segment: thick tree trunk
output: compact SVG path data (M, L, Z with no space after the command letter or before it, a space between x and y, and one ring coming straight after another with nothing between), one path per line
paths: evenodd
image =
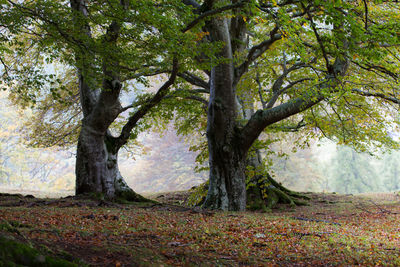
M107 199L113 199L115 195L115 190L113 184L112 177L108 177L106 149L104 143L104 136L94 132L91 132L89 127L82 126L78 142L76 162L76 195L87 193L102 193Z
M134 192L127 184L120 173L118 166L118 151L113 147L112 138L110 135L100 135L89 130L89 127L82 127L82 129L79 137L76 164L76 195L85 194L98 193L107 199L111 200L118 199L122 199L130 201L142 201L146 199Z
M208 193L203 206L209 209L228 210L243 211L246 207L245 169L246 165L243 157L238 149L231 145L224 145L222 149L220 144L210 139L209 138L210 170L210 180Z
M115 66L120 66L119 57L110 57L101 53L97 56L95 51L82 50L81 48L86 45L90 47L96 42L92 35L90 23L82 18L89 18L89 13L87 9L87 0L70 0L71 7L74 12L72 18L77 32L82 32L85 36L75 54L79 79L80 99L84 117L78 142L76 168L76 194L93 193L101 193L108 199L121 198L132 201L141 201L146 199L132 191L119 173L117 158L119 149L126 144L131 135L131 132L139 120L165 97L176 78L178 71L178 59L174 57L170 78L160 88L155 95L139 108L128 120L122 129L120 136L114 138L109 132L109 127L126 108L122 108L119 98L122 86L119 70ZM118 44L122 23L118 18L110 23L102 39L106 48L119 50ZM126 1L120 1L120 8L126 9L128 7ZM101 79L102 83L101 88L94 77ZM101 73L96 65L101 59Z
M209 153L210 179L209 190L204 204L204 208L224 210L233 210L240 211L245 210L246 206L245 169L246 154L240 148L241 143L236 120L237 119L236 100L234 84L234 74L233 57L229 32L228 20L225 18L216 18L211 21L209 25L211 38L213 42L222 42L226 45L220 51L218 56L227 60L226 62L219 64L212 69L210 80L210 97L208 111L207 134Z

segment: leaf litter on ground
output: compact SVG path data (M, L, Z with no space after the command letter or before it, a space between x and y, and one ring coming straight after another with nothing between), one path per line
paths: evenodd
M271 266L294 265L298 266L351 265L372 265L377 266L400 265L400 230L399 226L400 198L394 194L388 193L386 198L378 197L312 193L309 206L292 208L283 205L269 213L253 212L211 212L179 206L169 203L156 205L140 204L116 204L76 198L56 199L37 199L18 196L0 195L0 230L39 249L46 248L46 253L77 262L83 262L91 266L243 266Z

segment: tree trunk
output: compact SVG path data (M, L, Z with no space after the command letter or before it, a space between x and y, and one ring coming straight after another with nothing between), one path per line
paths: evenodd
M211 20L208 26L210 29L210 35L213 42L223 42L224 46L218 54L219 57L226 59L226 62L218 64L211 70L210 85L210 95L207 120L207 134L209 153L210 179L209 190L204 204L204 208L224 210L233 210L240 211L245 210L246 206L245 169L246 154L241 149L241 140L236 120L237 116L235 91L234 84L234 74L233 57L229 32L228 18L216 18Z
M104 194L105 197L109 199L113 199L115 195L115 190L113 184L113 178L108 176L106 149L104 143L104 136L90 131L89 127L83 125L80 134L78 141L76 164L76 195L87 193L99 193Z
M110 200L121 199L129 201L144 201L146 199L133 191L127 184L120 173L118 166L118 152L112 141L113 137L108 133L105 135L100 135L90 131L90 128L83 126L79 137L76 162L76 195L85 194L97 193L105 198Z
M238 149L233 145L223 145L222 149L219 144L210 138L209 137L209 146L210 180L208 193L203 206L209 209L227 210L244 211L246 206L245 166L246 168L245 160Z

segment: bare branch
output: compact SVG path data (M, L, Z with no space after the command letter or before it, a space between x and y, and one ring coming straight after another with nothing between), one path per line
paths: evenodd
M130 106L123 107L119 110L119 114L124 112L125 111L134 107L134 105L128 105Z
M302 128L303 128L308 125L304 122L304 119L302 119L295 125L277 126L272 125L268 128L271 129L278 130L282 132L297 132Z
M4 75L5 73L8 77L9 75L9 68L7 64L3 61L2 57L0 57L0 61L3 66L4 70Z
M321 38L316 28L316 26L309 11L307 7L306 8L302 2L302 6L305 11L306 9L306 13L310 22L311 27L315 35L321 49L326 65L328 72L331 68L331 65L329 61L325 47Z
M180 98L189 100L193 100L199 102L203 104L203 108L206 110L207 110L208 104L208 100L205 99L197 95L192 94L190 95L186 95L180 96L182 95L176 95L173 93L164 97L165 99L172 98ZM185 91L187 91L186 89Z
M365 14L365 29L367 32L368 28L368 8L367 1L365 0L363 0L364 4Z
M258 70L257 69L256 75L256 79L255 79L258 86L258 92L260 99L263 109L266 109L266 100L265 102L262 94L262 86L261 84Z
M129 75L127 75L121 79L121 82L127 81L135 79L142 77L147 77L154 76L160 74L167 73L168 71L169 70L155 69L157 70L152 70L148 72L144 71L145 72L136 73Z
M357 62L353 60L351 62L362 69L373 72L380 76L384 78L384 76L380 74L384 74L389 76L396 80L398 79L398 74L394 73L382 66L372 65L368 63L364 64L366 65L364 66Z
M266 109L272 108L273 106L276 102L279 96L295 85L299 83L308 80L312 80L309 78L300 79L294 82L290 82L288 86L282 88L284 81L290 73L297 70L301 68L310 67L312 67L310 65L303 62L298 62L294 64L288 69L286 67L286 61L283 68L284 69L283 73L276 79L272 87L272 90L273 94L271 98L266 106ZM309 63L314 62L317 58L313 58Z
M400 105L400 99L386 95L382 93L372 92L364 91L357 89L352 89L352 92L357 94L359 95L371 97L377 97Z
M288 82L290 83L286 86L275 92L266 106L266 109L272 108L278 99L278 97L297 84L305 81L314 80L310 78L303 78L298 80L297 80L293 82Z

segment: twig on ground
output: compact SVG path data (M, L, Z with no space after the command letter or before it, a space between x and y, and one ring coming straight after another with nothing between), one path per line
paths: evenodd
M400 214L400 213L391 211L387 209L386 209L379 205L374 202L375 201L369 200L373 205L379 209L379 211L375 212L371 211L364 207L362 203L361 203L358 205L353 205L357 208L361 210L370 214L377 214L381 213L392 214Z
M394 212L384 208L375 203L374 201L370 200L371 203L379 209L381 213L395 214L399 214L398 212Z
M320 222L321 222L337 225L341 226L341 224L339 223L328 221L326 220L312 219L300 217L292 217L292 219L307 221Z

